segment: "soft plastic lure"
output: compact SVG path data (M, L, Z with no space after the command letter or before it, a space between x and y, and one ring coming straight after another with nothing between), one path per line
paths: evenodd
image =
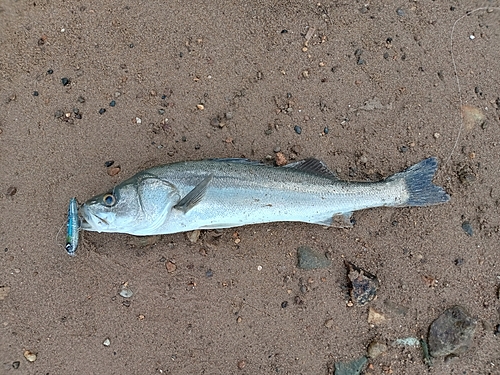
M67 231L66 244L65 248L67 252L70 256L74 256L78 246L80 225L80 220L78 216L78 206L76 198L71 198L69 203L67 225Z

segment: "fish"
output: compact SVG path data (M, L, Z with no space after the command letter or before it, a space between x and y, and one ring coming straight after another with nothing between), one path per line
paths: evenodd
M154 167L140 172L106 192L90 199L81 206L81 229L89 231L123 233L139 236L169 234L196 230L229 228L253 224L273 222L301 222L331 226L341 218L346 225L352 224L352 212L368 208L387 207L428 206L447 202L450 198L446 191L432 182L438 163L436 158L430 157L403 171L377 182L352 182L339 179L322 161L312 158L277 167L246 159L212 159L178 162Z
M67 232L65 249L70 256L74 256L79 243L79 238L80 220L78 214L78 206L76 198L71 198L69 204L68 210L67 227Z

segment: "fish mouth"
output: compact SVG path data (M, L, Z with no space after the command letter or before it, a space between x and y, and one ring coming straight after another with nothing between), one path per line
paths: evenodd
M109 226L109 223L105 219L100 217L96 214L92 212L87 206L83 205L81 208L80 227L81 229L89 231L103 231L100 227L104 224L105 226Z

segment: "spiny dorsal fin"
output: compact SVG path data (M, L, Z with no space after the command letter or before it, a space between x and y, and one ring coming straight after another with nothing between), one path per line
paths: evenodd
M304 160L286 165L285 168L291 168L305 172L334 179L338 179L335 173L329 170L325 163L320 160L314 158L310 158Z
M172 208L174 208L184 212L185 213L187 212L197 204L199 203L205 194L208 186L214 175L210 174L201 182L197 185L183 198Z

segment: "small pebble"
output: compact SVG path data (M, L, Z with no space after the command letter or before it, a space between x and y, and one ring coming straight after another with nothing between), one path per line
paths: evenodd
M299 126L297 124L294 128L294 130L297 134L301 134L302 130L303 129Z
M13 186L10 186L7 190L6 195L9 196L14 196L17 192L17 188Z
M199 238L201 233L200 230L193 230L195 231L186 232L186 236L191 243L195 243L197 242Z
M277 152L275 156L275 164L278 166L283 166L287 164L287 160L285 156L282 152Z
M462 224L462 228L465 233L469 236L473 236L473 230L472 226L469 221L464 221Z
M78 100L79 103L85 103L85 98L83 96L79 96L77 100Z
M205 108L203 104L199 104L196 106L198 110L204 110Z
M430 354L434 357L442 357L450 355L459 355L465 353L471 345L473 336L475 332L477 321L473 318L460 306L455 306L444 311L431 325L429 330L428 341Z
M99 111L100 116L101 115L105 113L106 111L106 109L104 108L100 108Z
M385 343L378 341L372 341L369 345L367 350L367 354L369 358L375 358L387 352L387 346Z
M172 261L167 261L166 264L166 268L168 273L171 273L175 271L177 267L175 263Z
M34 91L33 94L33 96L39 96L39 92L38 91Z
M215 127L219 127L221 123L218 117L215 117L211 119L210 124L211 126Z
M116 103L115 99L114 101L113 99L109 104L110 107L115 107Z
M110 161L106 161L104 164L106 168L107 168L111 167L114 163L114 161L112 160L108 160Z
M283 301L281 304L281 308L286 308L288 305L288 301Z
M69 85L71 81L67 78L65 77L61 79L61 84L62 82L63 86L65 86Z
M108 175L110 176L114 176L118 174L121 170L121 168L120 166L116 166L114 167L110 167L107 171Z
M352 301L358 305L362 306L373 300L376 296L376 294L379 284L379 282L376 276L358 267L351 263L346 261L346 265L348 269L348 277L351 283L351 290L350 292Z
M399 8L396 11L397 15L402 17L405 16L405 11L403 9Z
M373 324L375 325L380 324L386 320L385 316L377 311L371 307L370 306L368 313L368 318L367 320L369 324Z
M136 117L135 120L137 124L141 124L142 123L142 119L138 117Z
M329 128L327 127L325 127L323 131L325 135L329 133Z
M329 329L333 327L334 323L334 320L333 319L329 319L325 321L324 326Z
M212 277L213 277L213 271L210 269L208 269L205 274L205 276L209 278Z
M246 364L246 361L244 360L240 360L239 362L238 360L237 366L239 370L240 368L240 370L244 368L245 368Z
M124 298L129 298L133 296L133 292L125 285L123 285L121 291L118 293Z
M12 368L14 369L18 369L20 365L20 361L14 361L12 364Z
M297 250L297 261L298 259L297 268L308 270L328 267L331 263L330 259L326 258L324 254L316 251L307 246L300 246Z
M111 346L110 345L110 340L111 339L107 338L103 341L103 345L107 347Z
M29 362L33 362L37 359L37 355L34 353L28 350L25 350L23 354L27 361L28 360Z
M53 69L49 69L47 72L47 74L51 75L51 73L52 75L54 71L53 70Z
M353 360L349 362L336 362L334 366L335 369L334 372L335 375L358 375L362 372L365 367L367 362L368 362L367 358L364 356L357 359Z
M64 116L64 112L61 110L57 110L54 115L55 118L60 118Z

